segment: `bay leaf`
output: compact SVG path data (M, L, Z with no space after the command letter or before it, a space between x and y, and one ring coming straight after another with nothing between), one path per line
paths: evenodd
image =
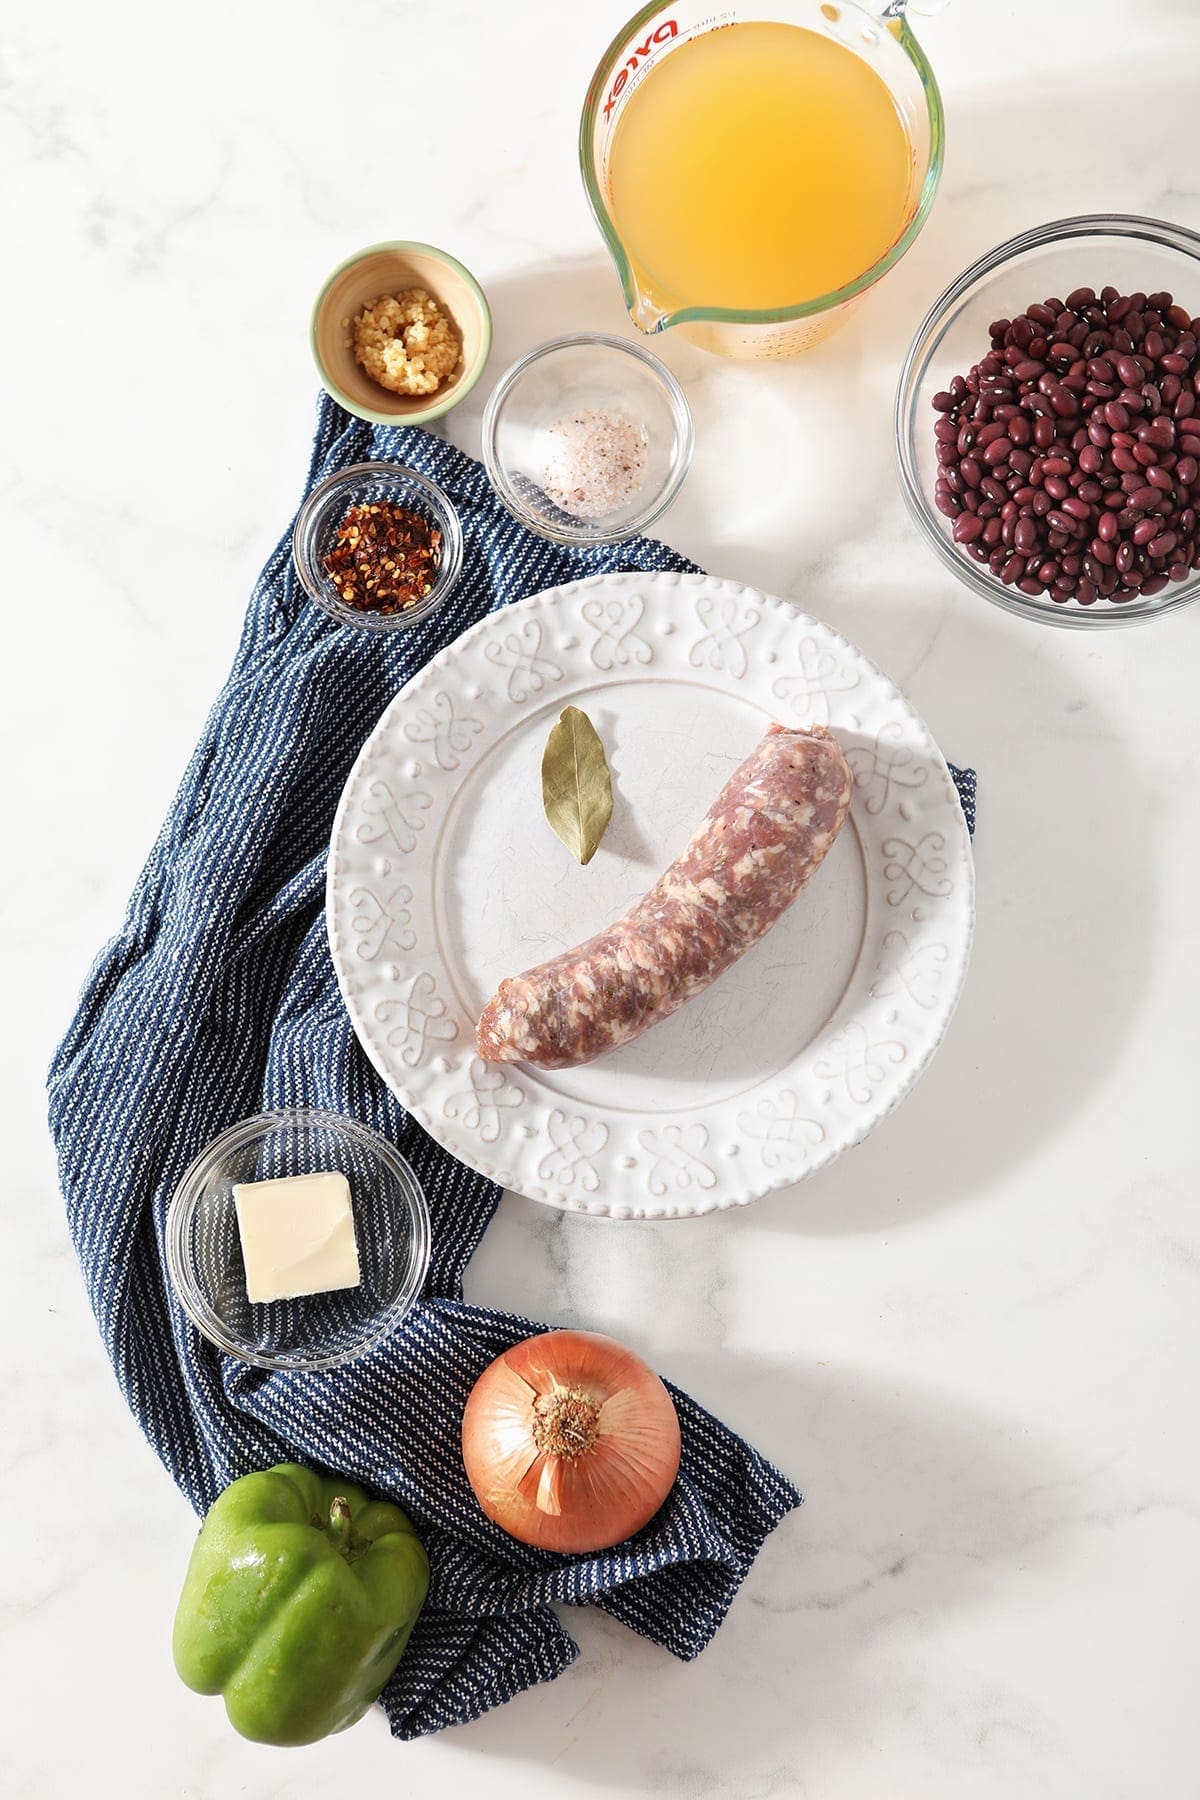
M577 861L586 865L595 853L611 816L613 801L609 772L603 744L586 712L569 705L549 732L542 759L542 786L545 815L553 830Z

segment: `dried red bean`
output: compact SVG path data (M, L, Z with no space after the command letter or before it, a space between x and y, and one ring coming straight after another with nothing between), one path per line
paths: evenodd
M992 346L966 376L956 376L936 398L935 440L940 472L935 504L955 523L954 535L967 553L1022 590L1089 604L1100 596L1117 603L1133 598L1153 580L1177 579L1200 562L1195 509L1188 504L1200 477L1200 396L1200 322L1175 307L1171 296L1079 288L1064 302L1052 296L1012 320L993 321Z

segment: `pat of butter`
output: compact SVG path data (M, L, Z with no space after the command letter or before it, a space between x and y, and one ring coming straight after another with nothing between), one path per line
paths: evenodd
M348 1183L343 1173L322 1173L232 1185L250 1302L261 1302L357 1287L361 1280Z

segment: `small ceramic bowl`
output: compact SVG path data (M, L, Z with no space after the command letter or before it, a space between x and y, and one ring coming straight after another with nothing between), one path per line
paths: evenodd
M351 465L315 487L297 517L293 535L293 554L297 572L311 600L340 622L373 631L391 631L417 625L441 607L459 578L463 557L463 536L457 513L447 494L431 479L404 465L378 461ZM337 529L349 506L388 501L431 518L441 530L442 541L435 579L430 593L402 611L388 614L351 607L342 599L338 587L325 568L325 559L334 545Z
M408 1163L386 1140L353 1119L313 1109L291 1109L257 1115L226 1130L197 1157L182 1178L169 1207L166 1229L167 1262L175 1292L192 1323L215 1346L247 1363L269 1369L314 1370L334 1367L366 1353L397 1327L420 1293L430 1258L430 1226L423 1193ZM320 1172L342 1172L349 1183L361 1275L359 1287L262 1304L249 1301L233 1192L234 1183Z
M636 344L600 334L585 333L559 338L540 345L510 367L491 393L483 418L482 445L486 470L499 499L518 520L544 537L566 544L596 545L620 542L646 529L673 502L689 469L695 431L687 399L676 379L658 359ZM600 517L583 517L558 501L543 485L561 452L562 438L551 428L587 413L612 414L636 427L646 458L640 484L627 501Z
M480 284L458 260L433 246L419 242L393 241L373 245L344 260L325 281L315 302L310 325L310 345L323 386L341 406L359 418L382 425L421 424L444 415L468 395L481 376L491 350L492 332L491 312ZM458 369L431 395L403 396L381 387L359 365L346 341L352 334L346 323L374 299L415 287L429 292L449 317L462 346Z

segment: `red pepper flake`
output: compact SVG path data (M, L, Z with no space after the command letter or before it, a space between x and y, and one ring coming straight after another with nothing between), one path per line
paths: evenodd
M350 506L337 527L334 545L323 564L344 604L356 610L394 614L415 606L432 591L440 561L442 533L426 516L388 501Z

